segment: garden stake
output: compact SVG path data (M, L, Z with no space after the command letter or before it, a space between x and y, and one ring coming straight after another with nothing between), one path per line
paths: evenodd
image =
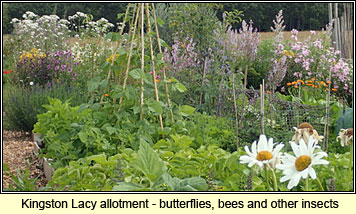
M205 80L206 74L207 60L207 56L205 56L204 63L203 72L202 79L201 88L203 88ZM202 103L203 93L201 89L199 100L199 105L203 104Z
M240 124L238 125L242 128L243 128L243 124L242 124L244 117L245 102L246 94L247 79L248 65L246 65L245 69L244 80L243 95L243 100L241 112Z
M125 13L125 15L123 20L122 29L121 27L119 35L122 35L125 25L125 21L127 17L129 11L130 5L130 4L129 2ZM121 39L122 40L118 43L117 44L116 49L115 47L113 59L111 63L111 67L113 65L115 60L116 60L116 52L119 47L121 47L122 43L123 40ZM109 80L109 79L111 75L111 69L109 69L108 74L106 79ZM101 96L100 103L102 103L103 102L104 94Z
M232 89L234 102L235 118L236 134L236 148L238 152L239 144L239 140L238 136L239 130L238 126L239 128L237 113L236 95L235 92L235 83L234 78L235 76L233 72L232 75Z
M163 54L160 42L159 32L158 27L156 16L155 10L154 3L152 3L153 15L155 26L157 39L158 47L160 53ZM162 70L163 72L163 80L165 88L166 98L168 107L170 108L171 106L169 95L168 85L166 81L166 75L164 66ZM174 117L172 109L170 109L170 112L172 123L174 123Z
M141 110L140 115L140 119L143 120L143 103L144 93L143 95L144 89L144 82L143 78L144 72L144 36L144 12L143 7L144 9L144 3L141 3L141 81L140 98L140 104Z
M329 127L328 128L329 118L330 102L330 98L331 84L329 84L328 87L328 91L326 99L326 112L325 114L326 118L326 122L324 128L324 136L323 149L326 153L328 150L328 143ZM331 70L329 73L329 79L331 82Z
M137 11L135 19L135 23L133 27L133 31L130 44L130 49L128 55L128 60L126 69L124 78L123 87L123 91L125 91L128 77L128 74L130 66L131 58L133 47L133 42L135 33L137 26L138 17L139 17L140 8L138 8ZM123 98L121 95L119 102L119 104L118 113L121 110Z
M160 102L159 101L158 91L157 87L156 78L156 74L154 65L154 61L153 48L151 34L151 28L149 12L149 7L148 3L144 3L146 4L146 12L147 20L148 30L147 32L149 40L150 49L151 59L152 73L153 77L152 77L154 85L155 95L156 101ZM163 115L159 114L160 125L162 130L163 130L163 123L162 116Z

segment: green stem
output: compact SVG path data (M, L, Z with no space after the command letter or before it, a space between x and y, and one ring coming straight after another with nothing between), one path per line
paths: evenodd
M268 164L267 163L268 168L272 171L272 175L274 188L274 191L278 191L278 185L275 173L273 168Z
M352 180L353 180L352 166L353 164L353 142L350 142L350 153L349 168L349 181L347 185L348 186L348 190L347 191L351 190L350 189L350 180L353 184Z
M305 180L305 191L309 191L308 184L308 175Z
M268 176L268 170L266 165L268 164L266 164L264 165L265 177L267 185L268 192L270 189L270 188Z
M320 178L316 178L317 181L322 191L325 191L319 179Z

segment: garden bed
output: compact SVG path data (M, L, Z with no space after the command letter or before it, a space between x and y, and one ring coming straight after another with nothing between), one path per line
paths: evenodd
M46 185L47 181L44 175L43 169L42 162L39 157L36 156L34 152L35 145L31 137L28 133L3 130L3 162L9 165L11 173L17 174L16 169L21 170L25 170L27 166L26 161L28 160L30 164L29 168L30 172L30 177L33 178L40 176L36 184L37 189ZM10 176L3 174L3 188L8 188L10 184L14 184Z

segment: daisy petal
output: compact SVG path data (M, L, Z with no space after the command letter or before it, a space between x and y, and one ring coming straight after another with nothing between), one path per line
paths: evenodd
M257 146L257 150L258 152L262 151L267 150L267 139L265 135L260 135L259 141Z

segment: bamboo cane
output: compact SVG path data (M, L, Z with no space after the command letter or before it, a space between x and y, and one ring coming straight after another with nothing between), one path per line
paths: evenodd
M130 2L127 7L123 21L123 24L119 34L122 35L125 25L125 21L127 17L129 10L130 6ZM113 65L116 58L116 54L115 54L117 50L121 45L122 43L122 39L119 44L118 42L117 45L114 51L114 55L113 59L111 63L111 67ZM106 79L109 80L109 79L111 75L111 68L109 71ZM104 94L101 96L100 103L102 103L103 102Z
M145 3L146 9L146 13L148 29L147 31L149 40L150 50L151 58L152 72L153 78L152 76L154 87L156 101L159 101L158 89L157 88L156 75L154 63L154 59L153 48L151 34L151 27L149 11L149 7L148 3ZM163 123L162 116L163 115L159 114L160 125L162 130L163 130Z
M330 98L331 84L328 85L328 90L326 104L326 110L325 117L326 115L326 120L324 128L324 135L323 150L327 152L328 150L328 144L329 128L328 124L329 122L329 118L330 102ZM331 81L331 71L329 71L329 81Z
M132 52L133 48L133 44L134 36L136 31L138 18L139 16L140 8L138 8L136 13L135 22L134 27L133 25L133 30L130 43L130 49L129 49L127 65L125 73L123 85L123 89L121 90L125 91L127 82L129 69L130 67ZM119 104L118 113L121 110L123 98L121 95L119 102Z
M203 71L202 80L201 87L203 88L205 80L206 74L207 60L208 60L207 57L207 55L204 60L204 64ZM203 95L202 88L201 90L199 100L199 105L203 104L202 103Z
M246 95L247 78L248 69L248 65L246 65L245 69L244 78L243 99L242 107L241 111L241 115L240 122L239 126L242 127L243 123L242 125L242 122L244 118L245 101Z
M239 127L238 120L236 99L235 88L235 76L233 72L232 75L232 89L234 102L235 118L236 134L236 148L238 152L239 144L239 140L238 136L239 132L239 128L237 127Z
M162 55L162 52L163 54L160 42L159 32L157 22L156 14L155 10L154 3L152 3L153 14L153 18L154 18L156 32L157 40L159 51ZM163 73L163 79L165 90L166 95L166 99L168 107L171 107L171 104L170 100L169 95L168 85L166 81L166 77L165 68L162 69ZM174 123L174 117L172 109L170 109L170 112L172 123Z
M144 94L144 82L143 78L144 72L144 36L144 12L143 7L144 9L144 3L141 3L141 81L140 98L140 104L141 110L140 115L140 119L143 120L143 112Z

